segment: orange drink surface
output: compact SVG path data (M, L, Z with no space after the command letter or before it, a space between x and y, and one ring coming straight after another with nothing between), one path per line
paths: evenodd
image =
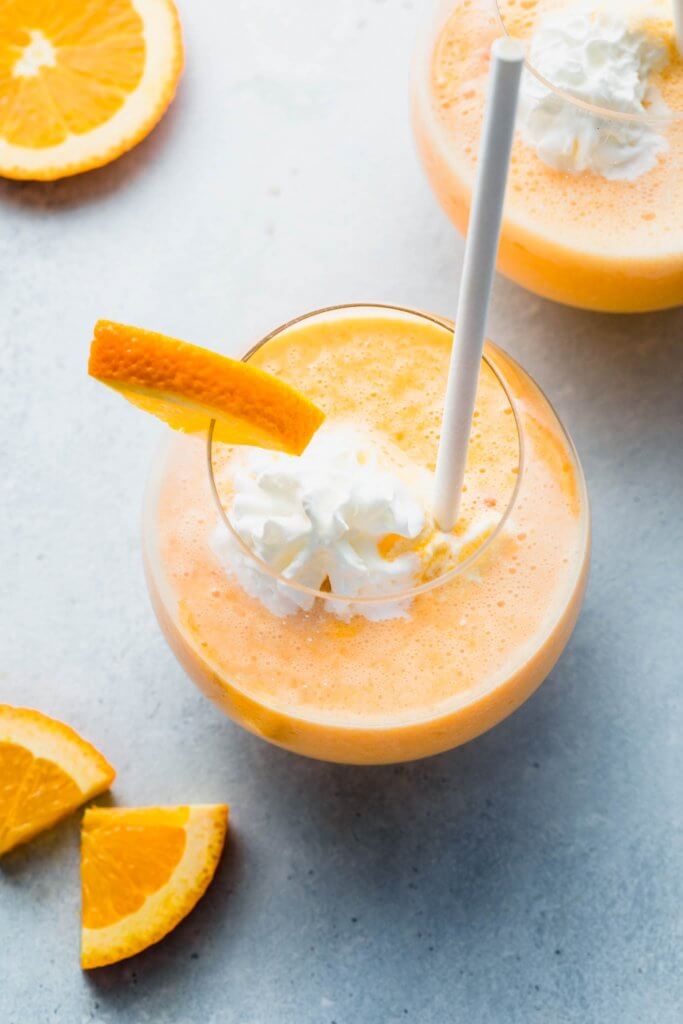
M547 164L518 130L513 149L498 263L501 273L539 295L578 307L613 312L636 312L676 306L683 303L683 61L676 45L670 5L658 0L628 0L625 7L642 15L635 20L666 52L666 66L650 74L649 81L659 100L637 121L623 114L611 119L609 109L592 109L594 131L607 139L613 132L650 131L661 137L661 151L652 167L628 180L602 175L593 169L568 172ZM460 232L466 232L482 125L491 43L505 31L530 42L547 16L575 9L581 0L441 0L435 24L426 33L415 62L413 82L413 125L420 155L436 196ZM576 121L589 118L589 112L558 93L554 103Z
M193 679L228 715L262 738L307 756L347 763L386 763L414 759L442 751L473 738L510 714L536 689L555 664L575 624L585 587L589 554L589 514L582 473L574 449L545 397L527 374L504 352L488 343L479 386L462 506L468 524L494 520L497 533L469 547L448 574L435 577L408 601L403 615L378 622L358 613L345 620L333 613L323 594L309 610L278 617L247 592L217 558L211 539L221 522L207 465L206 445L196 438L173 436L156 463L149 483L145 520L146 571L154 607L171 646ZM428 473L434 470L453 326L430 316L387 307L348 307L312 314L272 334L248 358L294 386L324 410L327 424L350 423ZM211 453L217 463L224 456L227 449Z

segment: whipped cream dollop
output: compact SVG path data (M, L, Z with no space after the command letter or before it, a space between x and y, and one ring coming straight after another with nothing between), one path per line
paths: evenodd
M353 427L323 425L300 457L256 449L244 449L235 455L232 476L233 501L229 513L232 527L249 549L280 576L316 590L328 584L332 595L325 607L347 621L356 613L375 621L404 616L409 602L405 599L391 600L391 595L403 592L417 582L421 564L414 550L404 550L395 557L384 557L379 546L384 537L415 541L426 527L425 507L399 475L379 463L377 448ZM224 524L217 526L211 546L226 569L234 574L243 589L279 617L311 609L316 598L283 583L266 572L248 555ZM332 599L335 593L349 597L387 596L389 600L365 605Z
M648 80L651 73L662 69L669 60L666 45L631 26L620 16L607 12L597 12L582 5L550 14L543 19L533 37L528 62L545 79L573 96L599 107L625 113L642 114L655 108L665 112L667 108ZM558 170L571 173L592 171L608 179L632 180L651 169L667 146L665 138L651 125L635 121L607 120L561 98L527 70L524 76L520 101L520 127L522 136L536 151L541 160Z

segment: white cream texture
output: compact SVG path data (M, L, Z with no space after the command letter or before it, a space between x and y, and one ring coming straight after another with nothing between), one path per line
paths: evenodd
M643 114L649 109L667 109L648 80L651 73L664 67L668 59L667 47L633 27L622 16L582 5L545 16L532 38L528 61L542 77L562 90L593 105L625 113ZM633 180L652 168L666 147L666 139L651 125L636 121L607 120L560 98L528 71L524 75L520 104L520 127L522 136L536 151L541 160L558 170L571 173L591 171L608 179Z
M318 591L327 579L332 592L352 597L392 596L413 587L420 569L420 558L412 551L388 561L378 552L378 542L390 533L412 541L422 533L426 522L424 507L399 476L380 465L374 447L351 427L321 427L301 457L256 449L245 449L236 456L232 480L235 496L230 512L231 525L249 549L279 575ZM313 608L315 597L271 577L248 555L224 525L217 526L211 545L224 567L233 573L245 591L278 617ZM326 608L347 621L356 613L376 621L405 615L406 599L365 604L331 599L326 600Z

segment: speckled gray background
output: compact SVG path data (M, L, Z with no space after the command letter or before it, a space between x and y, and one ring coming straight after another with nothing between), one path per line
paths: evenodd
M149 141L108 169L52 186L0 184L2 554L0 699L37 706L81 728L117 765L116 801L135 803L228 800L235 826L210 894L168 940L132 961L85 976L78 968L78 823L76 818L6 858L0 870L0 1020L5 1024L148 1022L156 1024L441 1024L450 1020L484 1024L679 1024L682 1018L681 644L683 311L630 318L589 315L543 302L498 278L490 330L546 387L576 440L586 470L594 507L595 555L585 610L566 654L542 690L508 722L461 750L404 768L355 769L312 763L267 746L229 723L190 685L162 640L146 597L137 534L144 480L161 428L87 380L85 366L91 326L99 315L140 323L238 353L268 329L299 312L337 301L386 300L453 314L463 246L432 200L414 156L407 115L407 74L415 35L429 5L396 1L184 0L188 66L176 105Z

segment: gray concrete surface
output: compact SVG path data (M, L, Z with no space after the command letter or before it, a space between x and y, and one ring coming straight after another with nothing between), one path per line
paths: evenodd
M175 107L149 141L108 169L53 186L0 184L0 305L2 320L2 549L0 699L39 707L81 728L117 765L116 801L126 803L228 800L235 827L211 893L167 941L128 963L85 976L78 969L78 821L74 819L5 859L0 870L0 1020L5 1024L147 1022L158 1024L441 1024L450 1020L479 1024L678 1024L682 1015L681 644L683 311L628 318L592 315L554 306L497 279L490 334L522 361L551 395L580 448L594 504L595 556L585 611L562 662L539 693L507 723L461 750L411 766L363 770L307 762L263 744L226 721L190 684L165 645L149 607L141 569L138 532L143 484L160 428L87 380L84 367L92 322L102 315L159 328L236 353L287 317L323 304L361 299L394 301L452 314L463 246L435 205L414 156L407 118L407 74L415 33L428 4L347 0L343 3L184 0L188 68Z

